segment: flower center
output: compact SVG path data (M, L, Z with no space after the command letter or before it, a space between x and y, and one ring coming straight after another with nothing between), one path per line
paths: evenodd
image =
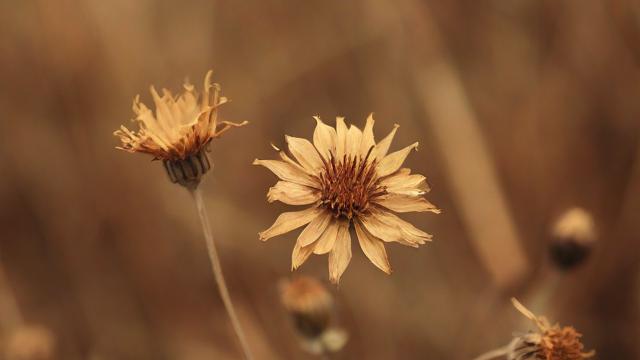
M364 158L360 157L350 157L346 155L341 159L336 159L331 153L329 161L324 163L325 169L320 175L321 188L322 192L321 201L322 205L332 212L336 218L340 217L351 219L360 215L367 210L370 201L374 198L381 195L386 194L385 188L378 185L375 173L376 161L367 161L373 149L373 146Z

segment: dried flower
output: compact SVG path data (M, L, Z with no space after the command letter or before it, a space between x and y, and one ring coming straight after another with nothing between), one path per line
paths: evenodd
M231 128L245 125L248 122L236 123L218 120L218 108L229 100L224 97L220 96L220 85L211 83L212 70L205 75L203 93L200 97L194 86L187 81L184 85L184 92L175 98L168 89L162 89L162 97L152 85L150 89L156 108L155 114L140 101L139 95L134 98L133 109L136 117L133 121L137 122L139 126L139 131L132 131L123 126L113 134L120 138L122 145L116 148L133 153L144 153L152 155L156 160L163 160L166 169L172 182L190 186L199 182L201 176L209 170L211 166L205 151L213 138L217 138Z
M535 315L514 298L512 298L512 302L516 309L529 319L533 321L538 327L538 332L531 332L516 338L512 344L512 348L508 356L509 359L518 360L532 359L555 360L577 360L586 359L594 356L596 352L592 351L585 353L583 351L584 347L580 339L583 335L576 331L573 327L569 326L562 327L558 324L551 325L545 317Z
M555 223L552 229L552 240L549 249L552 263L562 270L568 270L576 267L582 263L588 256L597 238L593 217L588 212L581 208L576 207L570 209L563 213Z
M334 303L333 298L327 289L317 280L308 276L297 276L290 280L283 280L280 285L281 303L290 314L300 338L302 347L309 352L316 354L339 351L345 344L348 338L347 333L342 329L331 326L334 310Z
M398 125L381 142L375 143L373 132L374 119L370 114L362 131L353 125L347 128L343 118L337 117L335 129L323 123L318 116L312 144L307 139L285 136L288 148L293 158L278 149L281 160L255 160L253 164L265 166L282 180L269 190L267 197L269 202L278 201L291 205L309 205L305 210L281 214L270 228L260 233L259 238L263 241L307 225L298 238L292 253L292 269L299 268L311 254L329 254L329 272L331 281L337 283L351 260L351 238L349 229L353 223L362 250L372 263L387 274L392 273L384 242L396 242L409 246L416 247L431 240L432 236L396 216L392 211L400 213L418 211L441 212L435 206L422 197L430 189L424 176L410 173L410 169L401 167L409 152L418 146L417 142L391 154L387 154Z

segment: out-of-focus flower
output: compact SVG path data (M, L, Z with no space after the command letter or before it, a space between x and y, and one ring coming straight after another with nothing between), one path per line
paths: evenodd
M597 237L593 218L588 212L581 208L577 207L568 210L562 214L554 224L551 232L552 238L549 249L552 263L562 270L568 270L576 267L583 263L588 256L592 248L596 241Z
M363 131L353 125L347 127L343 118L337 117L335 129L323 123L318 117L312 143L306 139L289 136L285 137L291 157L279 149L281 160L255 160L254 164L265 166L281 179L269 190L267 197L269 202L280 201L287 204L308 206L305 210L281 214L270 228L258 234L262 241L306 225L296 241L292 256L292 269L299 268L311 254L329 254L329 272L331 281L337 283L350 261L352 255L350 229L353 224L361 248L372 263L387 274L392 273L384 242L397 242L404 245L416 247L431 240L432 236L398 217L392 212L441 212L422 196L430 190L424 176L411 173L410 169L401 167L409 152L418 146L417 142L398 151L388 154L389 147L398 128L397 124L388 136L376 143L373 133L374 120L370 114Z
M20 327L10 334L5 346L5 354L4 358L8 360L53 360L55 357L56 347L54 335L45 327L37 325L26 325Z
M309 352L319 354L339 351L346 343L348 336L344 330L331 326L334 310L334 304L333 297L321 283L312 277L304 276L297 276L290 280L283 280L280 285L281 302L290 315L300 338L302 347Z
M538 331L529 333L516 337L512 343L508 358L515 360L537 359L550 360L580 360L589 358L595 356L595 351L583 352L584 346L581 341L582 334L578 333L572 326L566 326L562 327L558 324L551 325L545 317L535 315L514 298L512 298L513 306L525 316L536 324Z
M163 88L161 96L152 85L150 90L155 106L155 114L140 101L139 95L133 100L133 110L136 116L133 121L137 122L139 127L138 131L132 131L123 126L113 133L121 139L121 145L116 148L133 153L144 153L152 155L156 160L163 160L166 169L172 181L184 185L190 185L199 180L201 176L209 170L211 166L205 151L213 138L217 138L231 128L245 125L248 122L236 123L218 120L218 108L229 100L224 97L220 96L220 85L211 83L212 71L208 71L205 77L202 97L200 96L193 85L188 82L184 83L184 91L178 96L173 96L169 90Z

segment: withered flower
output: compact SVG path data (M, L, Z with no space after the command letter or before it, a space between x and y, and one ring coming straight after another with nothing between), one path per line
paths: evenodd
M558 323L551 325L545 317L535 315L517 300L512 298L512 302L515 308L526 317L534 322L537 327L537 331L529 332L515 337L506 347L494 350L475 359L476 360L484 360L493 359L503 355L510 360L581 360L593 357L596 351L583 352L584 346L580 340L582 336L576 329L570 326L561 327Z
M227 102L227 98L220 96L220 85L211 83L212 71L210 70L205 76L202 95L200 95L192 84L185 82L183 92L176 97L168 90L163 88L161 96L152 85L150 90L155 106L155 114L141 101L139 95L134 98L133 108L136 118L132 120L138 123L139 129L133 132L123 125L113 134L120 138L122 145L116 148L133 153L144 153L152 155L154 159L163 161L172 182L187 186L196 185L202 175L208 171L211 166L206 151L212 139L217 138L231 128L245 125L248 122L236 123L218 120L218 108Z
M401 167L410 151L417 148L417 142L398 151L388 154L389 147L399 125L394 127L388 136L376 143L373 132L374 120L370 114L363 131L353 125L347 127L342 117L337 117L335 129L323 123L320 118L315 117L317 124L313 136L313 143L305 139L289 136L285 137L291 156L278 149L281 160L255 160L253 164L265 166L281 179L269 190L267 197L269 202L278 201L291 205L307 206L306 210L282 213L270 228L260 233L259 238L263 241L306 225L305 229L299 235L292 254L292 270L301 266L311 254L328 254L330 281L337 283L350 261L352 255L350 229L353 224L361 248L372 263L387 274L392 273L384 242L397 242L407 246L416 247L431 240L432 236L398 217L392 212L441 212L422 196L430 190L424 176L411 173L410 169Z
M346 332L340 328L333 326L334 308L334 300L329 291L317 280L311 277L301 275L289 280L283 280L280 284L280 296L282 304L289 313L293 321L303 349L315 354L320 354L338 351L345 345L348 337Z

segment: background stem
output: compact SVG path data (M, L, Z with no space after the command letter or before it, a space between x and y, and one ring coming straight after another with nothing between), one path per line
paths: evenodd
M219 292L231 322L244 354L245 359L249 360L253 359L245 334L242 329L234 308L223 274L216 247L214 241L209 220L204 203L201 191L198 187L189 190L195 202L202 227L203 232L205 236L208 252L212 267L212 269Z

